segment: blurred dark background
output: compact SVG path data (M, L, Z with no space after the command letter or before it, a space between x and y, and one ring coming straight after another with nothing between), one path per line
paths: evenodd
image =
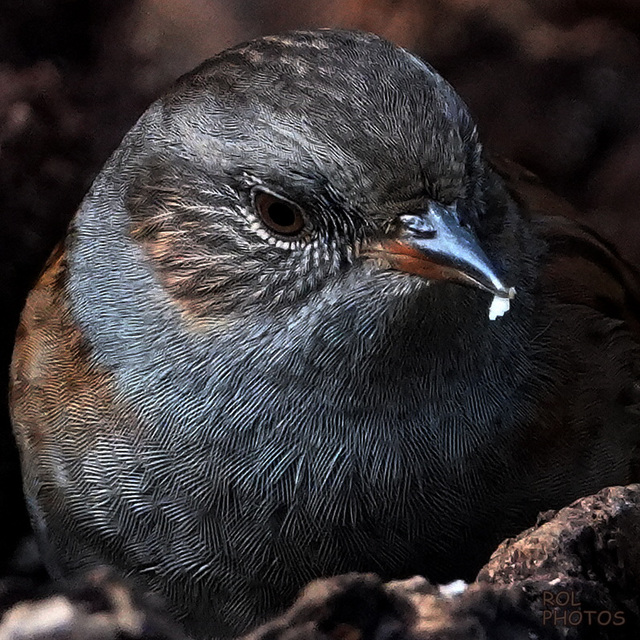
M288 29L327 26L353 27L373 31L406 47L428 60L453 84L467 102L490 149L532 169L550 187L581 208L586 221L615 243L628 259L640 266L640 217L636 213L640 196L640 0L315 0L90 0L0 0L0 283L3 306L0 327L0 512L5 516L0 561L5 562L28 527L20 493L17 457L11 435L6 406L7 372L18 315L32 282L101 165L142 111L176 77L210 55L243 40Z

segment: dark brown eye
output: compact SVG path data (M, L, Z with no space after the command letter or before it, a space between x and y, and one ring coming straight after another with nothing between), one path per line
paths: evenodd
M266 226L273 231L282 235L291 236L298 234L304 227L304 220L301 209L296 205L266 192L258 192L255 196L255 207L258 214Z

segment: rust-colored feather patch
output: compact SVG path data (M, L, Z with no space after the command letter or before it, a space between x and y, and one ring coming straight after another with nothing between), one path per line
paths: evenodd
M234 308L242 278L233 248L226 243L227 234L214 214L217 207L206 203L206 189L212 186L198 182L201 177L188 174L180 175L180 168L149 164L130 189L127 198L127 208L131 217L130 236L142 246L149 259L155 275L179 311L186 324L193 328L219 320Z
M78 459L91 447L94 435L100 430L108 430L113 410L113 383L111 375L91 362L89 347L73 319L66 290L67 269L64 250L60 244L54 251L41 276L28 297L18 330L11 368L10 405L15 433L21 447L26 482L34 470L41 474L40 482L47 482L47 475L56 473L56 456L51 453L59 447L71 448Z

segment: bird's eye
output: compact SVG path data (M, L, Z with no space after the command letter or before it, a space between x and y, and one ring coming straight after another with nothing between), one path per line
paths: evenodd
M271 230L281 235L292 236L297 234L304 229L304 220L302 210L295 204L282 199L269 193L260 191L255 194L255 208L258 214L266 226Z

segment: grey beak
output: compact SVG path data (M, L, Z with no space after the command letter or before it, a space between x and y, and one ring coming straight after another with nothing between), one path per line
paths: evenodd
M461 225L454 208L432 203L426 211L400 216L400 232L394 239L384 241L375 247L375 253L385 258L393 268L434 280L448 280L460 282L489 292L495 296L506 298L513 297L513 290L506 286L497 275L493 265L481 247L474 233Z

